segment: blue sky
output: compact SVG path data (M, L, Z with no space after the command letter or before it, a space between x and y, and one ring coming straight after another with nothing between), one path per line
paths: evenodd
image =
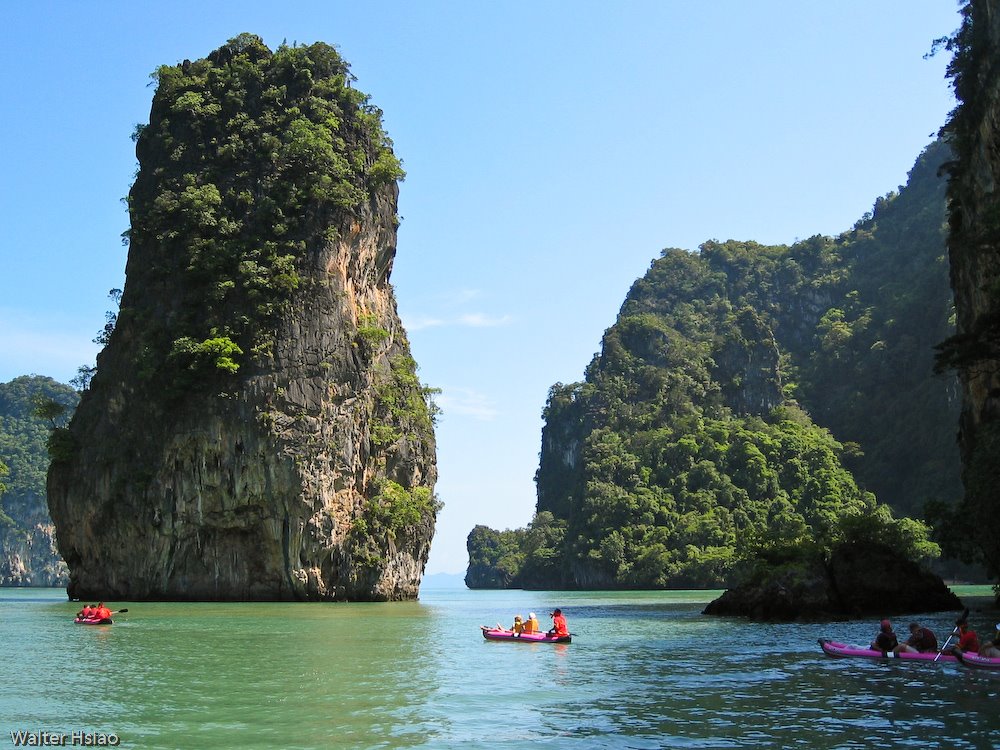
M401 187L398 253L392 279L423 382L443 389L438 437L440 517L427 573L465 571L465 537L476 523L511 529L531 521L544 399L552 383L579 381L632 283L667 246L694 250L707 239L744 239L776 244L848 230L879 196L898 188L955 103L945 76L947 53L925 60L933 39L952 33L960 20L953 0L840 0L834 3L766 0L567 2L194 2L175 0L169 3L11 3L5 6L0 57L2 171L0 196L0 382L34 372L66 382L97 353L92 338L103 325L108 289L124 285L126 212L121 202L135 175L133 127L148 120L155 67L203 57L242 31L258 34L268 44L323 41L337 46L383 117L408 176Z

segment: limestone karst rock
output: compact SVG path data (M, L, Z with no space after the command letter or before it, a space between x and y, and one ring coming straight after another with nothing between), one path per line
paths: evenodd
M943 131L953 146L956 157L948 163L949 251L951 285L954 292L956 334L939 346L939 368L953 368L960 376L962 403L958 437L962 456L964 497L955 515L956 534L982 559L991 578L1000 576L1000 522L997 487L1000 476L1000 190L1000 68L997 64L997 51L1000 46L1000 0L972 0L963 6L963 24L951 42L956 53L949 69L958 103Z
M257 37L243 33L203 60L160 68L149 124L136 130L139 171L129 196L131 222L127 278L115 327L69 428L54 435L47 491L60 549L70 569L69 595L75 598L229 600L396 600L416 597L435 525L435 448L430 398L418 379L389 280L396 248L398 179L403 175L375 109L353 86L348 67L333 48L321 43L270 50Z

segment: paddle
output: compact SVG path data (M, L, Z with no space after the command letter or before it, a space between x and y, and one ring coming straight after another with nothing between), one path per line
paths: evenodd
M960 629L957 623L956 626L946 641L943 647L938 652L933 661L936 662L946 650L951 640ZM960 618L955 622L959 623L965 621L967 618L969 613L969 609L965 608Z

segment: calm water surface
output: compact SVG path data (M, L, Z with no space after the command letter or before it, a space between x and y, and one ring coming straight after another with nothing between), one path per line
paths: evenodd
M69 621L79 605L67 602L62 590L0 589L0 643L4 676L0 697L0 748L13 746L11 731L114 732L124 748L292 748L743 748L1000 747L1000 673L974 672L956 665L836 660L823 656L815 640L822 635L853 643L869 642L874 628L870 622L764 625L701 616L700 611L716 592L486 592L457 589L425 590L419 602L386 604L314 604L108 603L130 609L111 626L75 626ZM544 627L553 606L562 606L575 637L570 645L484 642L478 626L537 611ZM925 617L924 623L947 636L954 615Z

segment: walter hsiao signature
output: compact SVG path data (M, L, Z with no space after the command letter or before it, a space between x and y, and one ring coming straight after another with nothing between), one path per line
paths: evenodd
M107 747L118 746L121 741L117 734L113 733L79 731L63 732L56 732L44 730L32 731L24 730L10 731L11 742L16 747L50 747L55 746L88 747Z

